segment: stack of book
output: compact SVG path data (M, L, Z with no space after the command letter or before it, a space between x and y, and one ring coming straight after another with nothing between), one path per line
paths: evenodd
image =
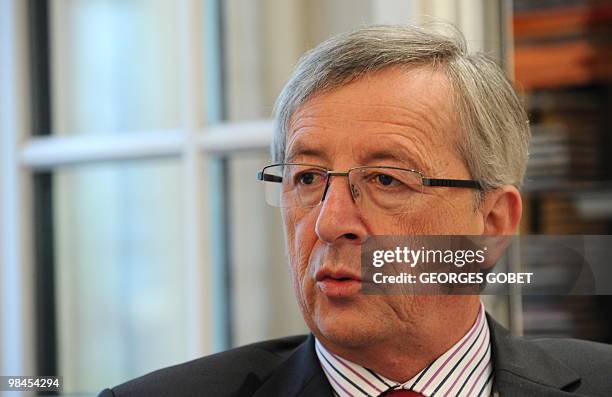
M612 6L612 0L514 0L513 30L514 38L514 73L517 87L525 93L533 135L524 189L525 215L522 220L521 234L611 234L612 220L609 216L585 215L585 206L598 207L601 201L589 201L589 194L610 192L612 184L612 141L610 117L612 113ZM572 336L612 343L612 323L607 317L612 299L599 296L524 296L522 301L524 333L528 335ZM531 259L542 266L547 265L541 256L535 255Z
M565 89L563 90L543 90L531 93L528 97L528 104L532 127L532 141L529 150L529 159L526 177L526 186L528 190L538 190L561 187L569 182L580 183L599 180L603 177L604 137L602 129L603 116L601 96L596 89Z
M612 80L612 43L609 39L612 35L612 2L607 0L515 0L514 5L513 31L515 40L515 76L525 89L570 86Z

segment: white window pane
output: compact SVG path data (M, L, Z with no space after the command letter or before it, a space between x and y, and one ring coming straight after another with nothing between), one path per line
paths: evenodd
M371 0L223 0L224 52L225 53L227 110L228 118L233 121L270 117L275 100L292 71L298 59L306 50L315 46L333 34L359 27L372 21L373 6Z
M161 367L184 361L188 358L186 331L186 279L183 268L180 169L178 162L168 161L117 163L58 170L53 175L55 254L59 352L59 372L64 378L66 393L91 393Z
M167 0L52 0L50 6L50 33L53 118L53 131L58 134L101 133L106 132L178 128L179 124L178 93L178 58L179 44L178 7L175 2Z
M231 245L232 249L231 286L233 345L237 346L252 342L307 332L290 282L288 265L286 259L283 234L279 209L268 206L265 201L263 186L255 177L255 173L267 163L267 153L258 155L244 155L231 157L229 171L231 197L230 210L232 225Z

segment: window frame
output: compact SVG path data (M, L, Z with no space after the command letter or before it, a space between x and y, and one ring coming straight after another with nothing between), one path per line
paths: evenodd
M195 357L227 348L227 305L217 304L219 296L227 295L224 284L223 258L214 257L209 242L212 226L207 217L212 213L211 187L206 180L210 160L235 152L267 149L272 138L272 123L269 119L238 123L208 123L205 93L207 72L205 57L212 55L204 50L205 36L213 34L205 23L219 16L210 14L219 10L219 0L189 0L178 3L181 30L179 99L181 103L181 125L178 129L106 134L78 135L36 135L33 120L37 92L30 94L32 76L24 72L32 68L31 47L32 8L39 1L3 0L0 4L0 37L4 38L0 56L0 121L0 218L0 281L2 317L0 332L0 348L3 352L0 373L9 374L34 374L40 371L36 349L37 306L34 294L36 288L30 276L40 271L35 261L34 216L36 204L34 177L49 174L59 167L75 167L101 162L171 158L180 160L183 182L183 223L186 237L183 248L186 264L185 280L188 287L188 350Z
M0 314L0 349L3 353L0 363L0 374L36 374L36 305L32 296L35 289L31 276L35 273L33 233L34 204L33 180L35 173L50 172L59 167L81 166L97 162L174 158L181 162L181 175L185 181L183 188L183 221L185 229L186 279L190 296L189 321L189 346L195 357L228 347L229 325L227 321L229 306L217 303L219 297L228 297L228 287L225 283L228 264L227 252L215 252L210 241L216 226L207 220L216 209L210 192L215 186L206 183L211 161L245 151L266 151L272 139L273 121L268 119L239 122L220 122L228 112L205 99L206 81L217 78L217 92L224 91L224 67L210 67L204 58L211 55L203 49L212 42L218 42L223 26L213 30L210 23L222 14L221 0L189 0L178 2L182 40L180 44L181 78L179 89L182 113L181 128L168 131L148 131L123 133L114 130L112 135L52 136L34 136L30 77L27 72L31 67L29 33L32 22L28 8L39 1L1 0L0 5L0 83L0 181ZM469 39L483 43L485 51L499 53L501 60L511 60L511 46L504 45L512 37L504 37L504 33L511 32L509 25L497 33L495 43L484 41L493 28L483 23L484 16L476 16L467 8L477 5L488 15L497 15L502 22L512 3L505 0L492 7L487 0L473 0L448 8L447 0L411 0L408 5L402 0L371 0L373 18L376 23L422 22L416 15L423 13L447 17L463 28L469 27ZM514 333L519 333L523 326L518 315L519 321L510 324ZM510 302L510 311L520 314L520 302ZM395 7L400 7L411 15L399 16ZM215 114L212 119L206 120L206 115ZM222 49L217 56L224 57Z

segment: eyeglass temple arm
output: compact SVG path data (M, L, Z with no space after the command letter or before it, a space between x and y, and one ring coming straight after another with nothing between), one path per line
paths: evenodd
M423 178L423 185L426 186L439 187L437 186L444 187L453 187L470 188L475 189L482 190L482 186L480 182L475 180L469 180L447 179L443 179Z
M284 179L282 177L270 174L268 174L262 171L261 171L257 173L257 180L281 183Z

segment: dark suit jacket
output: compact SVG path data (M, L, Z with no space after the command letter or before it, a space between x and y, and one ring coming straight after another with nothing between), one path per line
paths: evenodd
M238 348L154 372L111 389L104 390L98 397L151 397L244 396L268 397L281 396L321 396L332 397L332 390L321 368L314 350L314 339L312 335L292 337L258 343ZM501 326L489 317L494 368L494 388L501 397L513 397L612 396L612 346L591 342L569 339L528 339L513 337Z

